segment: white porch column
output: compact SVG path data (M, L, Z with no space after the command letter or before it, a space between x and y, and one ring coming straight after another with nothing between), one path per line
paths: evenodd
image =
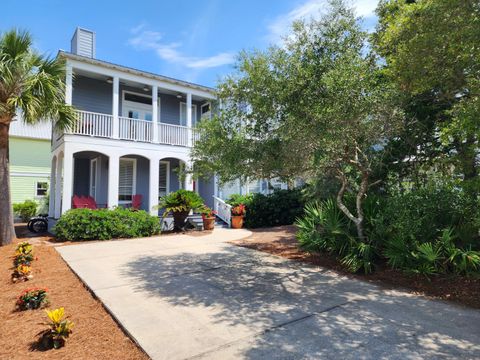
M71 65L67 63L66 68L66 79L65 98L65 103L69 105L72 105L72 95L73 87L72 83L73 73L73 69Z
M110 155L108 165L108 207L111 208L118 206L118 201L119 179L119 156L115 155Z
M73 185L73 164L74 160L73 157L73 153L66 147L64 151L63 168L63 174L62 195L62 199L61 212L62 214L71 209L71 205Z
M193 178L191 174L187 172L185 176L185 189L193 191ZM190 161L185 163L185 169L186 171L190 171L192 169L192 165Z
M153 126L152 132L153 138L153 142L156 143L158 142L158 121L159 123L158 114L158 87L154 85L153 87L152 85L152 128Z
M115 138L119 138L119 118L118 120L119 112L119 77L115 76L113 79L113 86L112 107L112 122L113 120L112 127L112 137Z
M159 187L159 170L160 160L156 158L150 159L149 178L149 210L150 214L155 216L158 215L158 210L157 205L158 207Z
M56 177L57 161L57 157L55 154L52 158L51 165L51 172L49 186L49 205L48 214L51 218L55 216L55 204L56 182Z
M63 160L63 156L59 154L57 157L55 176L55 196L54 213L54 217L58 219L59 218L61 214L62 196L62 182Z
M186 113L187 117L186 120L186 125L188 128L188 146L191 147L193 142L192 139L192 94L187 92L186 97Z

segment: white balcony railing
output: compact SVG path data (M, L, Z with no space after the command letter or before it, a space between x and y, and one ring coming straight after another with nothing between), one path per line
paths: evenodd
M162 123L158 123L158 127L159 143L166 144L182 146L188 146L189 132L190 134L189 128L184 126L174 125Z
M124 117L119 117L119 138L121 139L138 141L143 142L153 142L152 129L152 122L150 121L135 119Z
M111 115L99 113L83 111L77 111L78 116L77 120L71 128L70 133L82 135L86 135L100 137L112 137L112 132L113 118Z
M214 210L219 218L225 222L228 226L229 228L231 225L231 212L232 206L228 204L223 200L215 196L213 196L214 202Z
M163 123L158 123L158 138L154 138L154 128L155 124L151 121L136 119L125 117L118 117L118 127L114 127L114 119L112 115L85 111L84 111L77 111L77 121L67 133L79 135L85 135L97 137L114 138L125 140L165 144L186 147L191 146L198 137L194 129L183 126ZM117 129L115 135L113 128Z

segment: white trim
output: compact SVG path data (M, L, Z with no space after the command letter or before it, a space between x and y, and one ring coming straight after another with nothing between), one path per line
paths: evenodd
M137 167L137 158L121 157L119 159L119 168L120 166L120 162L125 161L132 162L133 164L133 170L132 189L132 196L136 194L136 187ZM118 204L130 204L131 202L132 201L125 200L121 200L123 201L118 200ZM119 187L121 186L118 186L118 194L119 192ZM119 174L117 174L117 177L119 177Z
M169 194L170 192L170 161L160 160L159 163L159 168L161 163L167 164L166 165L166 194ZM159 190L160 192L160 189ZM160 199L160 196L159 197Z
M46 197L49 189L49 181L37 181L39 180L35 181L35 198L37 198L42 199ZM41 183L45 183L47 184L46 193L45 195L38 195L38 184Z
M185 121L185 125L182 124L182 104L185 104L185 109L187 110L186 102L180 102L179 105L180 109L179 110L179 122L180 126L187 126L188 119L186 117ZM194 110L192 110L192 126L197 124L197 106L196 104L192 104L192 108L194 108Z
M41 177L50 178L51 173L32 173L12 172L11 171L10 176L25 177Z

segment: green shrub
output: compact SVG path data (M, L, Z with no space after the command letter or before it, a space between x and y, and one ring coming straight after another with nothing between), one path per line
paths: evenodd
M468 274L480 271L480 252L458 247L455 243L454 229L444 229L439 237L434 242L421 242L414 240L408 242L397 236L386 243L385 256L390 266L410 272L428 275L444 273Z
M370 242L361 242L356 239L356 232L351 223L340 210L333 199L329 199L320 203L313 203L305 205L305 212L303 217L297 219L295 223L298 229L297 234L297 238L301 248L311 253L325 252L337 256L343 265L351 272L356 272L363 270L366 274L373 271L377 253L375 245Z
M268 227L293 224L296 218L302 214L304 205L300 188L292 190L277 190L267 196L259 193L253 194L246 204L247 212L245 219L245 227L250 228Z
M338 208L333 199L307 205L305 209L305 215L297 220L297 237L300 247L309 252L327 252L336 256L349 271L356 272L362 270L368 273L373 271L375 264L384 259L391 267L410 272L428 275L448 273L467 274L480 271L480 253L478 249L478 206L460 189L447 183L437 183L384 197L370 195L364 200L365 230L366 238L362 243L358 240L353 224ZM349 208L354 208L354 198L347 195L345 201Z
M19 203L13 204L13 209L15 214L16 214L21 218L23 222L26 222L30 220L30 218L36 215L37 211L38 204L35 201L31 200L25 200L23 203Z
M151 236L160 232L160 222L158 217L149 215L146 211L134 211L130 209L124 209L120 207L112 210L106 209L98 209L94 210L88 209L71 209L61 216L54 228L54 232L59 240L105 240L115 238L127 238Z
M431 183L421 187L415 188L402 193L398 192L388 197L383 211L385 220L392 238L401 238L404 242L408 243L414 240L420 243L435 241L440 235L443 229L453 228L459 243L466 245L478 243L478 227L474 224L478 216L478 204L469 197L459 188L452 184L446 183Z

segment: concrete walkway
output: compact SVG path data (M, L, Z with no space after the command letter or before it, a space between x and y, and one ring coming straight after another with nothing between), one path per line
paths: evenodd
M441 302L428 300L401 292L384 290L360 281L348 279L328 271L251 250L230 245L224 242L248 236L250 232L243 230L217 229L211 235L198 237L183 235L81 244L56 248L61 255L147 353L155 359L399 359L480 358L480 311L464 308Z

